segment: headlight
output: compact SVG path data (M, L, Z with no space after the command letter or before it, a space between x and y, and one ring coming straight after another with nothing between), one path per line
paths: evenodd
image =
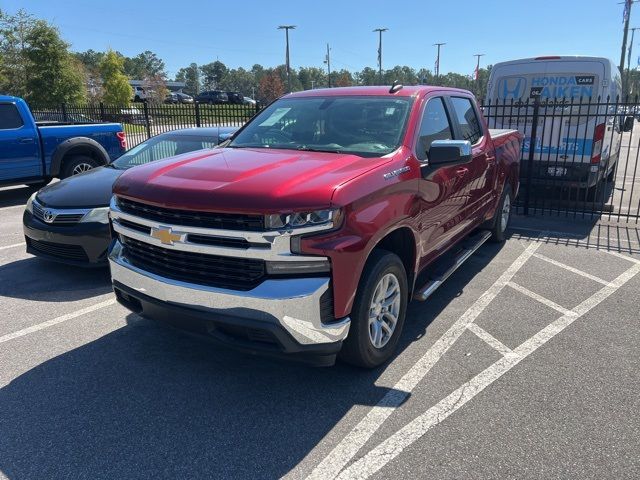
M265 225L268 230L287 229L292 229L317 226L326 226L324 225L338 226L342 219L342 210L338 209L325 209L308 212L299 212L288 214L274 214L265 216Z
M96 208L91 210L84 215L80 221L82 223L88 223L90 222L108 224L109 222L108 215L109 207L102 207Z
M25 208L28 212L33 214L33 201L34 201L37 194L37 192L34 192L29 198L27 201Z

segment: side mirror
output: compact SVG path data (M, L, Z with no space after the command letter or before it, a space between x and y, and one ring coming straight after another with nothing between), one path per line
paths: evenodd
M624 120L623 129L622 127L623 132L629 132L633 130L634 122L634 117L632 116L627 116Z
M433 166L442 165L447 165L471 162L472 151L471 142L464 140L434 140L431 145L428 154L429 164Z

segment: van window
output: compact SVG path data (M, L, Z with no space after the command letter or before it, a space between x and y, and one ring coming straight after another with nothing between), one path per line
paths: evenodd
M14 129L19 128L23 126L23 122L21 117L15 105L11 104L0 104L0 130L9 129Z
M451 99L455 113L457 119L461 129L462 139L470 141L472 145L478 142L483 135L483 131L472 103L470 99L461 97L452 97Z
M436 140L449 140L453 138L451 126L446 112L442 98L438 97L429 100L423 114L421 122L418 140L416 148L418 158L421 160L426 160L431 144Z

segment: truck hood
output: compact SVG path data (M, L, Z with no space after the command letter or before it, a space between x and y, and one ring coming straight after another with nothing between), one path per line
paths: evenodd
M247 213L272 213L298 210L327 208L331 203L333 192L341 184L387 161L379 158L367 158L346 154L311 152L276 149L227 148L187 154L179 157L155 162L128 170L118 180L114 186L115 194L157 205L181 209L204 211L231 211Z

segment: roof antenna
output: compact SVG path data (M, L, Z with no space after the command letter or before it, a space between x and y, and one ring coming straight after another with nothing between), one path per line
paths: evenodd
M393 84L389 90L389 93L393 94L399 91L403 88L403 85L398 83L398 81L396 80L394 80Z

